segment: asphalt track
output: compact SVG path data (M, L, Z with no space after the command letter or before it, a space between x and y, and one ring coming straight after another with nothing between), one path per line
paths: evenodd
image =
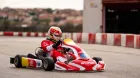
M56 71L44 71L43 69L39 69L15 68L15 66L10 64L9 62L9 58L10 56L14 56L17 54L23 54L34 53L35 48L40 45L41 40L46 39L44 38L26 37L2 37L1 35L0 40L0 78L140 78L140 49L126 48L127 47L111 46L102 45L90 44L77 44L86 50L87 52L91 57L96 56L100 56L105 61L106 65L106 69L102 72L74 72Z

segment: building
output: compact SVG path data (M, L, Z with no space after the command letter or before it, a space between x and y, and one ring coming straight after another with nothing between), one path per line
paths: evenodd
M83 19L83 32L87 32L96 33L100 32L111 33L132 33L136 34L140 33L140 21L139 23L140 17L140 0L84 0L84 4Z

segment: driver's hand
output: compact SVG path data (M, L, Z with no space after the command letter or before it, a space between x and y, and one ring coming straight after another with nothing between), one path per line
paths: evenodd
M51 46L55 49L57 49L60 44L62 44L62 41L60 40Z

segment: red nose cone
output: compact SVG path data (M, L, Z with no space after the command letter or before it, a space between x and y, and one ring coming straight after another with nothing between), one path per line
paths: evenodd
M92 68L94 67L96 63L92 60L87 59L89 60L85 59L84 60L82 59L78 59L80 60L75 60L72 62L81 66L79 67L81 67L85 68L83 69L87 71L94 70Z

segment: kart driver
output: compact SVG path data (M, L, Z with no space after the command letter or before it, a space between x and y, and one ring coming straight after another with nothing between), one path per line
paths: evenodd
M37 58L38 57L41 59L45 57L46 57L46 53L47 53L49 57L50 56L55 60L53 61L58 61L58 60L62 62L68 61L69 57L68 59L66 52L70 51L69 50L68 48L62 48L61 45L62 47L62 42L61 38L62 36L62 32L60 28L58 27L56 27L52 26L48 31L48 38L47 39L42 41L41 44L42 49L39 50L37 54Z

